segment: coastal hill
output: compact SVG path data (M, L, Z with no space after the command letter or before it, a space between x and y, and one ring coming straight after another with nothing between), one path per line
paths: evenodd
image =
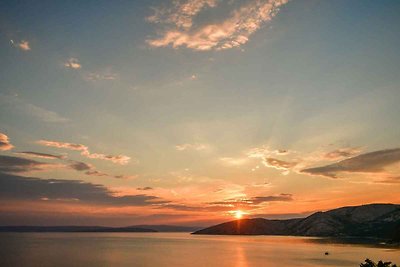
M228 222L217 225L194 232L193 234L226 235L282 235L305 236L328 237L370 237L391 240L399 238L400 220L400 205L392 204L371 204L359 206L344 207L324 212L317 212L305 218L281 220L270 220L261 218L249 219L242 219Z
M158 232L153 229L133 227L113 227L91 226L0 226L0 232Z
M135 226L119 227L90 226L0 226L0 232L151 232L192 232L200 229L200 227L183 226L169 225L133 225Z

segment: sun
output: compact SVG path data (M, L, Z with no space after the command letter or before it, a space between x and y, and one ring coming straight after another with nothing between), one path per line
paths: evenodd
M235 212L234 210L234 217L237 219L241 219L245 213L244 212L240 210L236 210Z

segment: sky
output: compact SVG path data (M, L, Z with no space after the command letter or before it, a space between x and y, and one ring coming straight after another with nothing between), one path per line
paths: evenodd
M21 1L0 2L0 225L96 225L119 226L142 224L208 225L234 219L239 210L246 217L282 218L303 217L315 212L345 206L372 203L400 203L400 32L400 2L393 0L372 1L270 0L74 1Z

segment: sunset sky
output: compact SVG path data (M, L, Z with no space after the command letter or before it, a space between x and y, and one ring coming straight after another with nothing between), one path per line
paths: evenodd
M284 218L305 216L313 212L344 206L380 202L400 203L400 1L377 0L350 1L286 0L60 1L10 1L0 2L0 225L100 225L121 226L139 224L207 225L234 219L235 211L241 210L246 217Z

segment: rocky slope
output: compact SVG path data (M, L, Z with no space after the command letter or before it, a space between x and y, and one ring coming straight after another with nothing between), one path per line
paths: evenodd
M278 220L269 220L261 218L253 219L245 219L228 222L194 232L193 234L237 235L284 235L307 236L336 237L370 237L388 239L393 239L398 238L400 226L400 205L390 204L370 204L366 205L340 208L324 212L317 212L305 218L300 219Z

